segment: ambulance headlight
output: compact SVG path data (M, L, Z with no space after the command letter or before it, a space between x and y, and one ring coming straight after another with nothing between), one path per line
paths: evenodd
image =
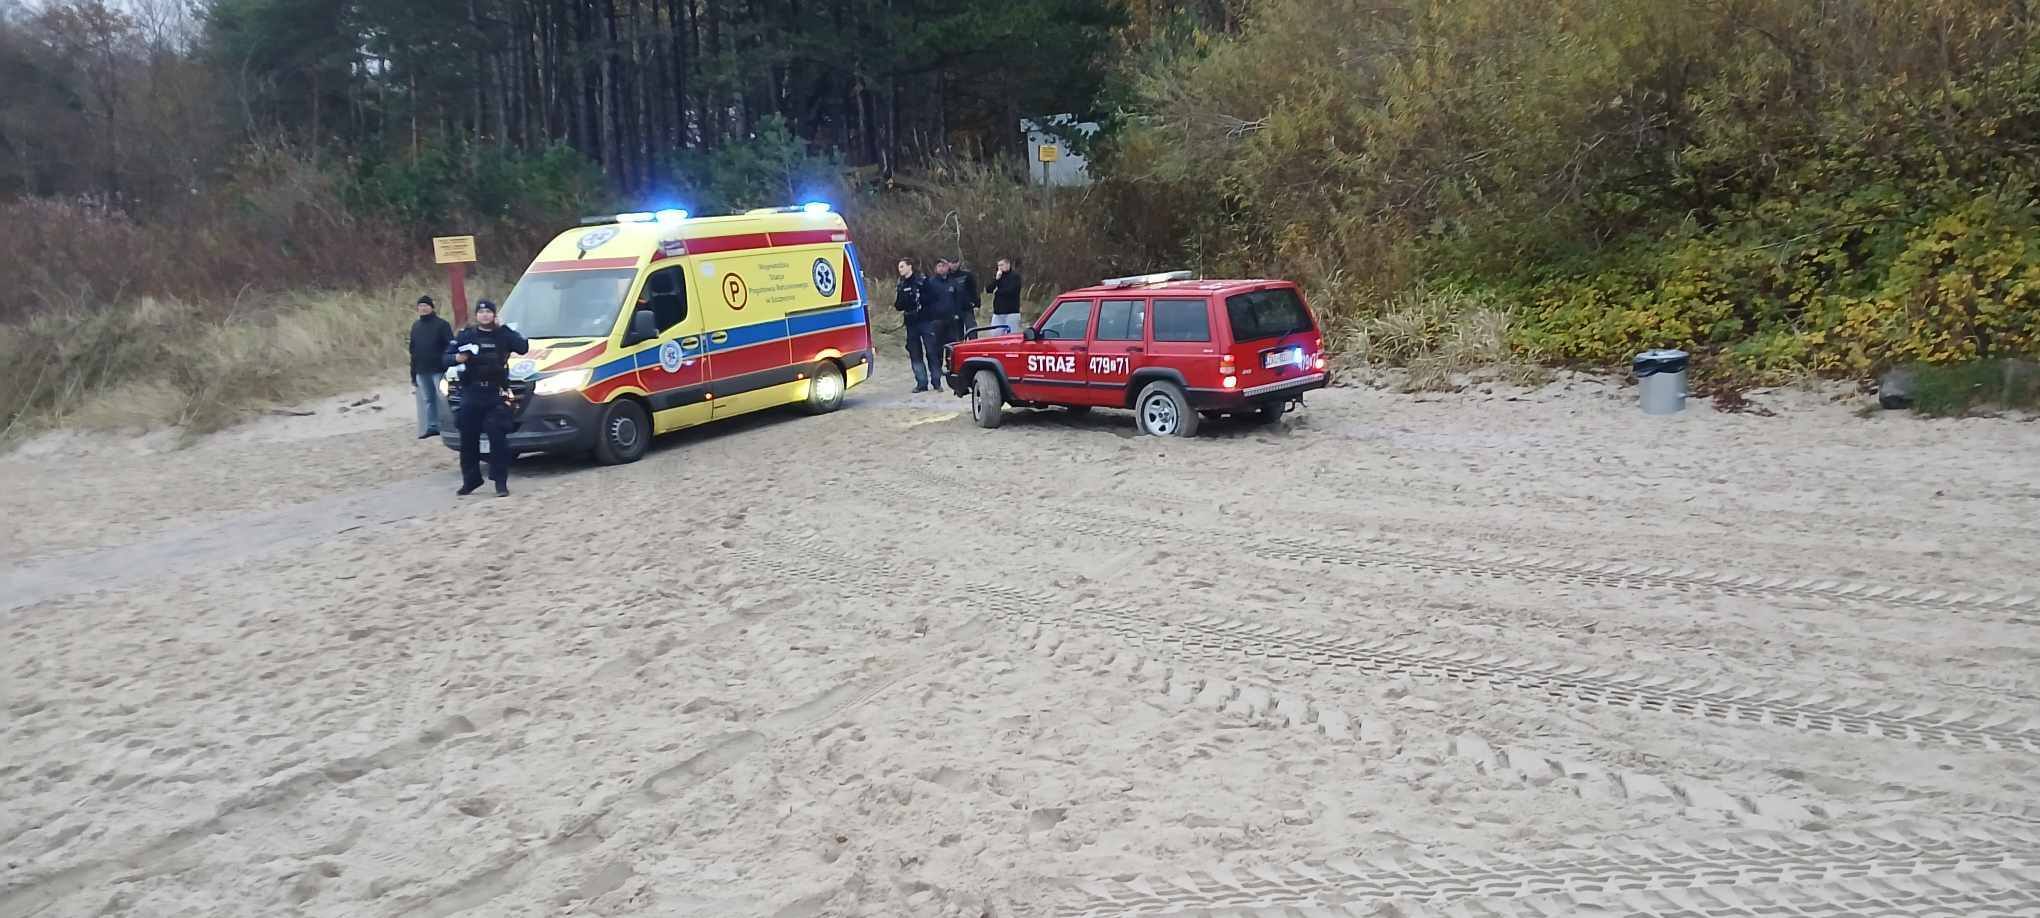
M534 393L539 396L554 395L578 391L587 385L591 376L591 369L583 368L556 374L538 380L534 388Z

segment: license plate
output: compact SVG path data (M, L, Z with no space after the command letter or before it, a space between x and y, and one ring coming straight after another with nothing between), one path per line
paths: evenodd
M1264 357L1264 368L1274 368L1288 366L1300 366L1303 362L1303 351L1299 348L1287 348L1267 353Z

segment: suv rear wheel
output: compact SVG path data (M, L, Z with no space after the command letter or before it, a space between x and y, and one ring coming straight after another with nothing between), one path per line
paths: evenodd
M980 369L974 375L970 395L970 408L973 419L981 429L994 429L1002 423L1003 391L996 374L989 370Z
M1279 423L1286 412L1286 404L1281 402L1272 402L1258 405L1252 417L1256 423L1272 426Z
M1191 406L1182 389L1173 383L1165 381L1157 381L1143 388L1135 403L1136 421L1141 433L1158 436L1195 437L1201 417Z

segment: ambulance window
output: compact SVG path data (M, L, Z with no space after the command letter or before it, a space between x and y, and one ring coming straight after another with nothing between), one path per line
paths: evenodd
M647 280L644 293L647 308L654 312L658 328L662 330L670 330L685 320L688 314L688 306L685 293L685 270L675 267L654 272Z
M1058 304L1052 313L1041 325L1040 337L1045 340L1081 341L1086 338L1090 323L1092 305L1090 301L1065 301Z
M1155 321L1154 340L1158 342L1206 342L1211 341L1206 300L1166 299L1154 302Z
M608 335L616 323L617 314L635 278L635 271L627 270L575 271L529 274L520 279L502 305L501 318L507 326L529 338L587 337Z
M1140 341L1144 339L1145 323L1145 302L1140 300L1107 300L1102 303L1095 338L1101 341Z

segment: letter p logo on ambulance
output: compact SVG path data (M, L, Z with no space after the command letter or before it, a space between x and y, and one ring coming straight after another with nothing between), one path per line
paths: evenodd
M835 295L837 282L835 269L827 258L816 258L811 267L811 278L816 289L821 296L828 297Z

